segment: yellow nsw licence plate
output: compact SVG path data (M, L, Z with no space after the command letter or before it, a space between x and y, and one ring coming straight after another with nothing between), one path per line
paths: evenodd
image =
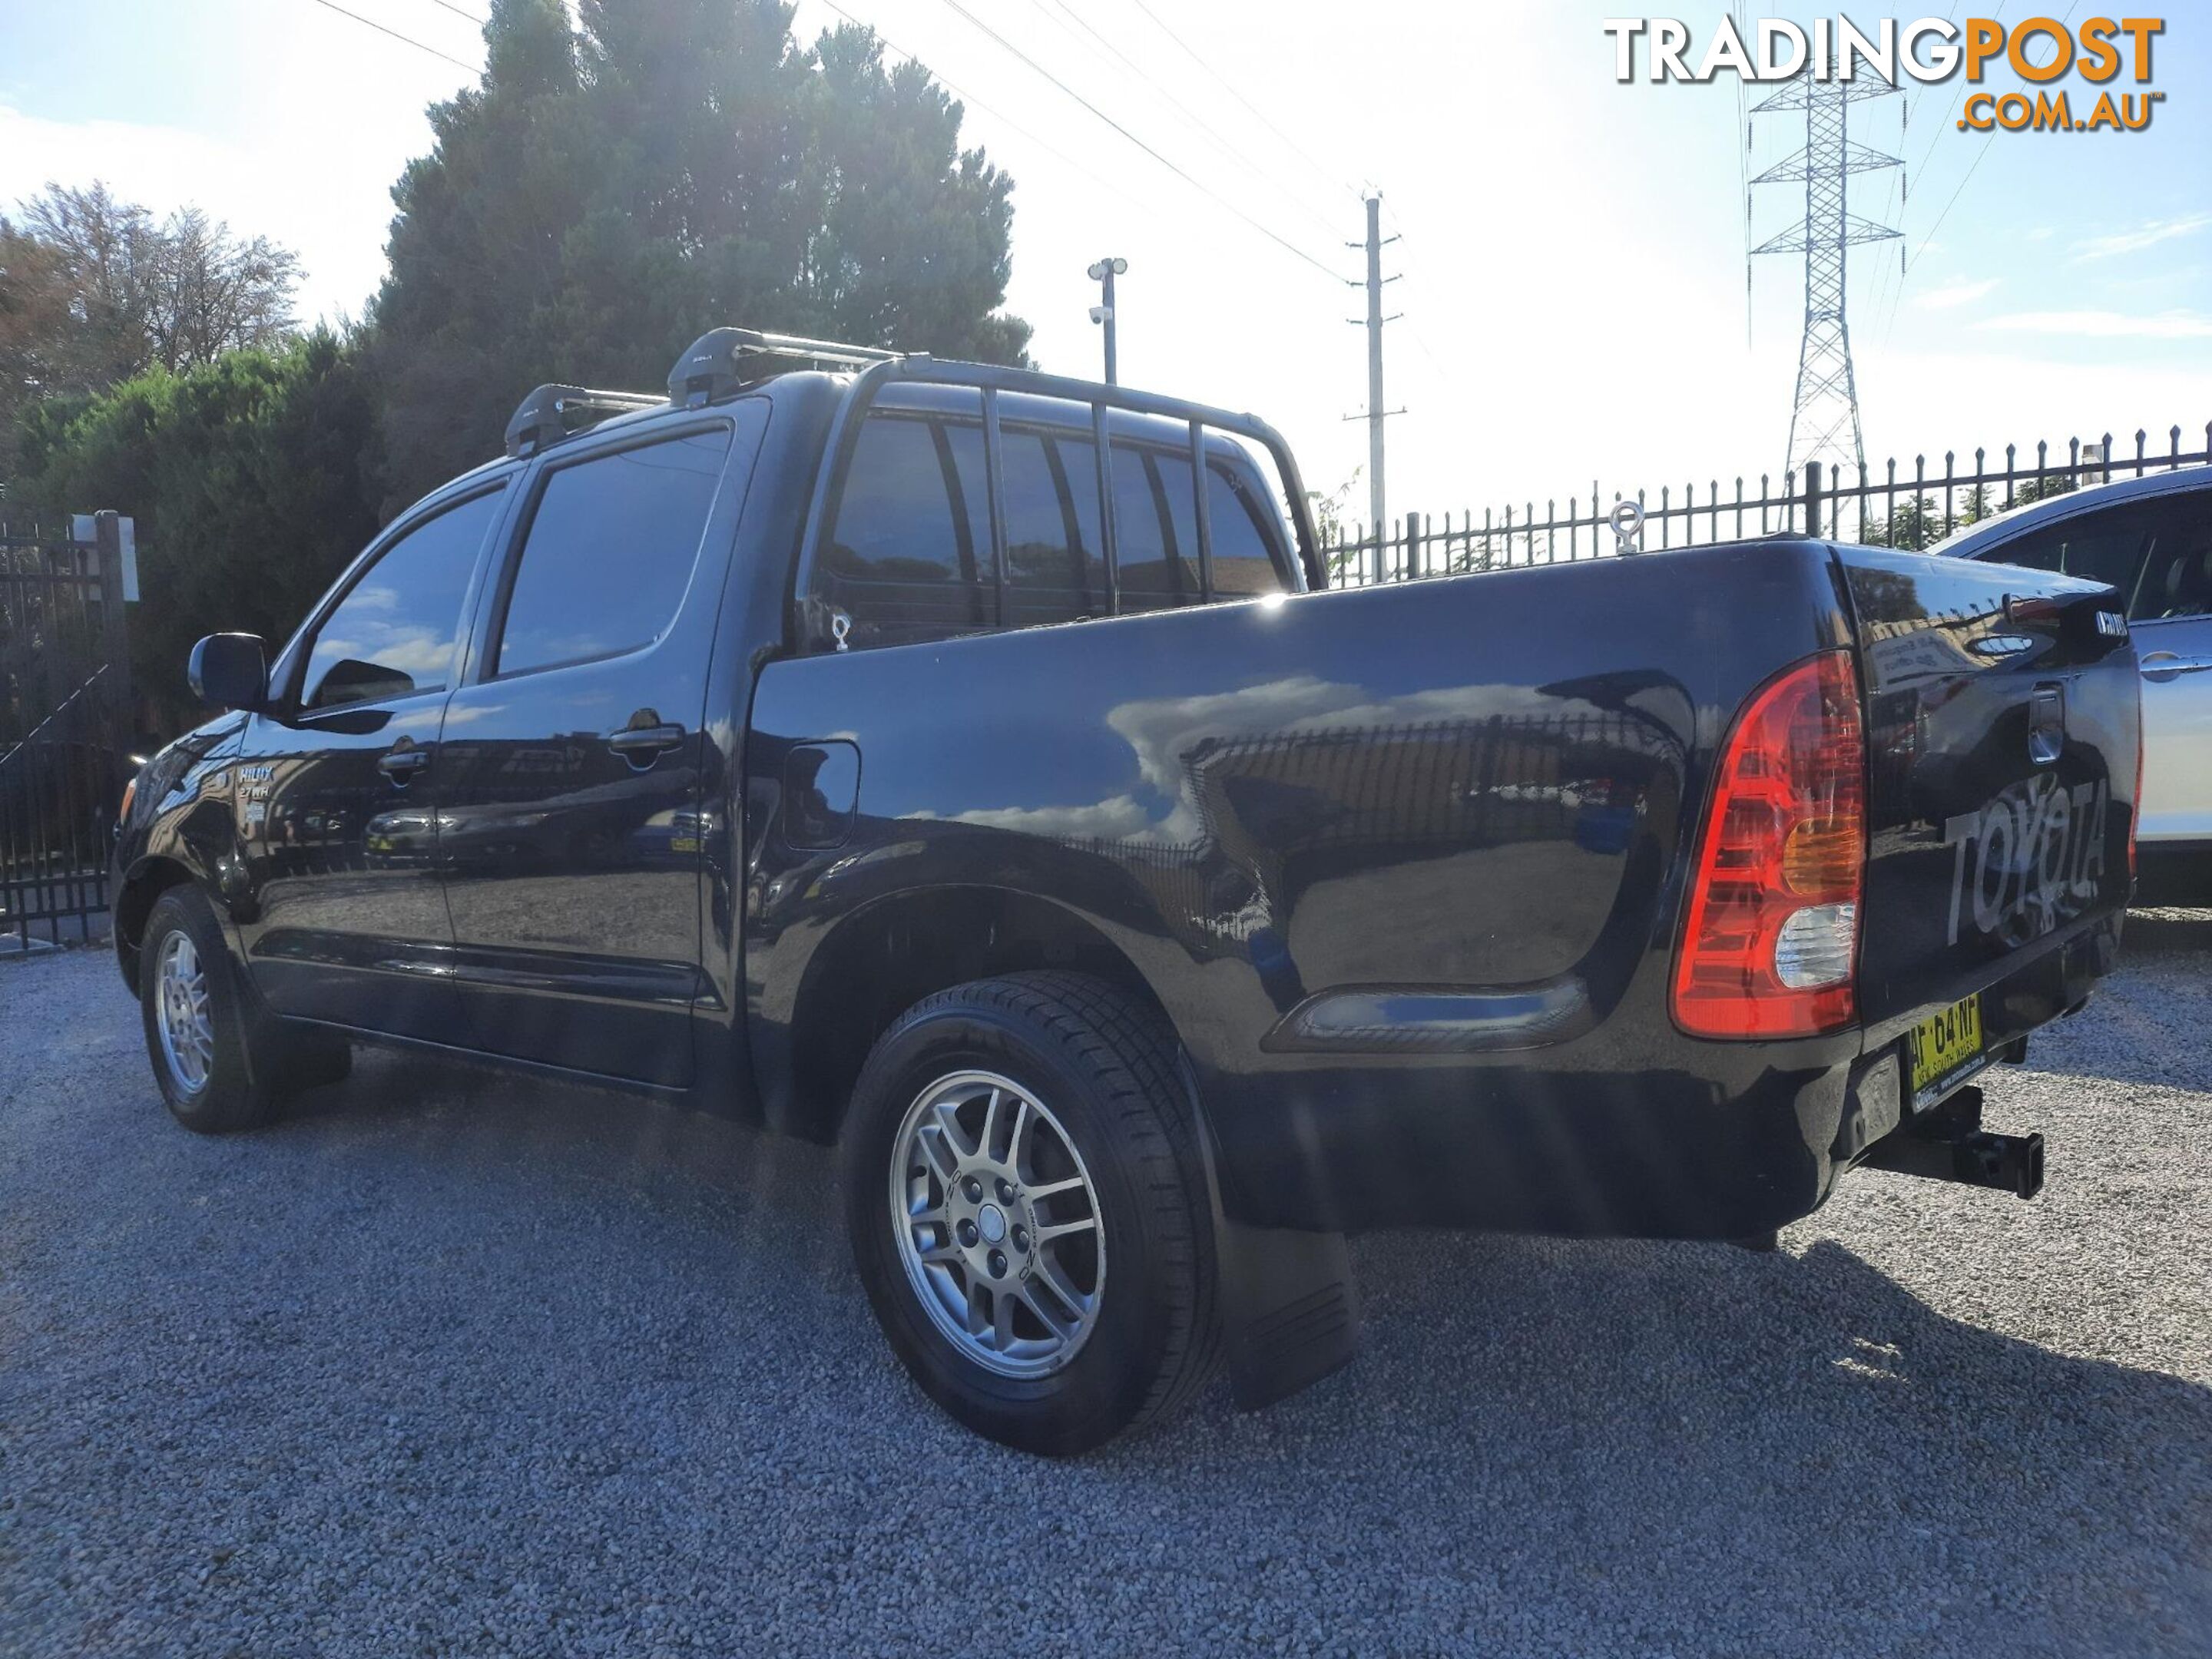
M1916 1098L1979 1057L1984 1048L1978 993L1914 1026L1910 1036L1912 1093Z

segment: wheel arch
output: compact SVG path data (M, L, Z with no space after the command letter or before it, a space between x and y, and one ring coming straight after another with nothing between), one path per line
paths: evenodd
M849 915L821 940L800 976L787 1027L788 1076L761 1079L771 1124L811 1139L832 1141L841 1130L853 1083L876 1039L907 1009L933 993L971 981L1030 969L1054 969L1085 974L1121 988L1147 1004L1174 1030L1173 1018L1140 969L1095 921L1061 903L1018 890L981 886L941 886L891 895Z
M119 881L112 905L112 932L118 963L125 981L134 993L139 991L138 970L144 927L154 906L164 892L197 880L195 873L183 860L156 854L139 859Z

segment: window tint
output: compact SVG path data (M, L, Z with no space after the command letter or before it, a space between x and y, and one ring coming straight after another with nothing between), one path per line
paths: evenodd
M2148 554L2131 610L2134 620L2148 621L2212 615L2212 493L2192 492L2157 506L2150 516Z
M2123 508L2080 516L2028 534L1976 556L1984 561L2055 572L2110 584L2124 595L2132 591L2144 547L2146 522L2141 509Z
M1109 599L1098 520L1095 452L1091 441L1009 429L1003 435L1008 548L1009 621L1020 626L1107 614Z
M1195 509L1188 457L1115 443L1111 447L1118 571L1124 611L1137 611L1198 603L1200 594L1196 560Z
M1268 525L1268 516L1262 501L1255 499L1247 481L1234 477L1218 463L1208 462L1208 514L1212 547L1212 573L1215 592L1224 599L1250 597L1287 591L1274 555L1279 538Z
M2065 547L2062 535L2056 531L2039 532L2014 539L1972 556L1977 562L2006 564L2053 572L2059 571Z
M895 643L973 631L990 625L988 513L981 500L982 459L981 431L973 433L972 474L978 499L972 513L964 500L955 448L960 434L938 421L902 416L872 415L862 424L823 556L828 598L850 617L853 643Z
M988 629L997 617L983 432L975 420L880 413L864 422L822 557L824 595L849 617L854 644L909 641ZM1109 604L1098 507L1095 447L1090 436L1006 425L1001 431L1007 550L1006 626L1032 626L1109 614ZM1200 602L1196 515L1188 453L1116 443L1111 453L1123 611L1141 611ZM1218 594L1237 599L1284 590L1279 539L1263 501L1225 467L1208 467Z
M479 550L499 513L503 489L465 501L410 531L386 549L324 621L308 653L301 707L315 708L445 690L448 683L463 599Z
M493 671L503 674L618 654L651 643L673 619L690 579L729 445L728 432L716 429L587 459L552 471L543 488L514 574Z

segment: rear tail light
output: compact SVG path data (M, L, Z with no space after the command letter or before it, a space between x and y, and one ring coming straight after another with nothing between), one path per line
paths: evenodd
M1866 759L1853 664L1840 649L1813 656L1765 683L1742 709L1725 744L1698 855L1671 994L1676 1024L1691 1035L1729 1038L1809 1036L1848 1025L1856 1016L1855 975L1866 842Z

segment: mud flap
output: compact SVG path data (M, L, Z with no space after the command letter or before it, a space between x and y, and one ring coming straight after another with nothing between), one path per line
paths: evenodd
M1226 1353L1235 1403L1243 1410L1256 1410L1286 1398L1348 1364L1358 1351L1360 1320L1358 1297L1344 1235L1249 1227L1224 1219L1216 1197L1215 1236L1226 1330Z
M1225 1354L1235 1403L1241 1410L1257 1410L1290 1397L1346 1365L1357 1356L1360 1338L1360 1302L1343 1233L1254 1227L1230 1219L1224 1212L1215 1146L1187 1056L1180 1068L1204 1163L1215 1251Z

